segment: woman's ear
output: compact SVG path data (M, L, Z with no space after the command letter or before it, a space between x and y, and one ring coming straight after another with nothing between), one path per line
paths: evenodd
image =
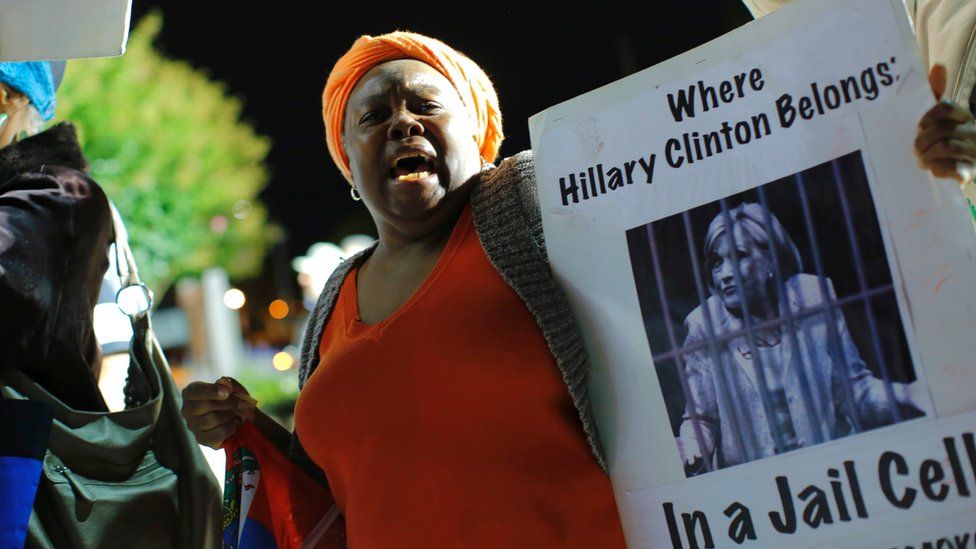
M12 114L26 107L29 103L27 96L15 90L4 84L0 84L0 113Z

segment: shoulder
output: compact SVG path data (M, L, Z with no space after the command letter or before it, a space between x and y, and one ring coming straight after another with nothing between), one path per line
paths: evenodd
M718 296L710 296L706 301L704 305L700 305L693 309L685 318L684 325L687 332L687 339L691 341L701 340L706 338L706 325L705 310L707 309L712 323L715 327L716 331L722 331L721 327L725 324L725 318L728 314L725 309Z
M501 161L498 166L485 171L472 194L471 200L475 226L482 241L492 258L491 243L503 239L519 238L529 242L545 256L545 250L540 208L536 187L536 179L532 151L524 151Z
M530 188L534 195L536 181L534 167L534 158L531 149L506 158L499 162L498 166L485 172L479 184L480 190L489 192L506 187Z
M794 311L814 306L818 306L824 303L824 296L818 276L811 274L801 273L792 276L785 283L788 298L791 309ZM825 289L830 299L834 299L835 295L832 283L829 278L825 278Z

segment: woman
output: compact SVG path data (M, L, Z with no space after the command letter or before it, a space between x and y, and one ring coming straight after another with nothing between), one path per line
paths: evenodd
M343 264L326 284L307 331L300 376L303 388L296 407L296 433L313 464L321 468L345 517L349 544L354 547L452 546L623 547L623 536L586 392L586 358L572 317L546 266L530 156L525 153L491 167L502 139L501 117L490 81L472 61L437 40L401 32L359 39L331 72L324 94L324 113L330 154L376 222L379 244ZM217 447L236 426L249 403L231 398L224 385L192 384L185 391L184 415L201 442ZM274 432L276 427L260 412L254 421Z
M358 39L330 73L322 101L330 155L374 218L380 238L376 246L340 265L324 288L306 331L300 371L301 394L296 409L295 461L305 462L303 446L314 465L322 469L345 516L351 546L623 546L623 539L588 398L586 355L566 301L548 270L531 157L525 152L491 167L502 139L501 119L491 82L471 60L438 41L408 32ZM287 433L238 394L247 393L238 384L193 383L184 390L184 418L201 443L217 448L249 416L270 440L288 439Z
M71 123L60 123L44 130L44 124L54 116L57 89L65 63L34 62L0 63L0 231L0 503L0 547L76 547L106 544L105 535L115 540L142 534L141 546L211 547L217 540L219 490L203 457L187 431L178 423L176 387L171 380L152 375L133 360L124 392L127 410L110 413L97 384L102 356L93 326L93 311L109 261L109 247L116 239L111 208L103 189L87 174L88 166Z
M714 470L845 436L857 429L867 429L896 422L900 413L918 413L905 384L893 383L895 401L889 399L884 382L871 375L852 340L840 308L831 312L814 310L837 298L828 278L823 287L816 275L804 274L798 248L775 216L757 203L743 203L712 219L704 240L705 271L711 296L686 317L686 345L700 348L684 357L689 393L679 436L686 467L692 475L703 471L705 459ZM770 326L752 330L752 342L747 338L746 313L751 325ZM718 342L717 350L699 344L710 340L710 331ZM785 294L778 292L777 271ZM788 312L793 318L774 322Z

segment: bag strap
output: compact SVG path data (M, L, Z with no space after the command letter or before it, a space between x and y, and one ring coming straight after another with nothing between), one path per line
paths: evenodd
M135 260L128 242L128 234L120 214L113 202L109 200L112 216L115 239L116 270L122 286L116 296L116 301L123 313L129 317L135 331L137 322L148 315L153 303L153 292L141 282Z
M116 272L120 281L120 288L116 295L116 303L121 311L130 319L133 335L130 345L130 364L124 389L126 408L136 407L149 401L153 396L153 388L143 367L150 364L152 360L151 352L152 340L149 315L154 299L153 292L140 280L135 260L128 242L128 234L121 215L110 198L109 203L113 222Z

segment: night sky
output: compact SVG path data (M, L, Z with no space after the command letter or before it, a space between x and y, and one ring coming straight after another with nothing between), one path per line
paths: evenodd
M327 155L321 116L321 92L331 66L359 35L409 30L437 37L476 60L492 78L499 95L507 137L501 151L501 158L529 148L527 118L543 109L681 53L737 27L752 18L738 0L708 0L617 2L558 3L551 7L460 2L405 2L395 3L280 0L276 2L196 2L157 0L134 0L133 23L149 10L159 9L165 19L159 46L170 56L187 60L227 84L231 93L243 98L245 117L274 141L270 156L271 181L261 196L273 220L286 229L288 257L304 254L310 244L320 240L336 240L350 232L373 232L364 208L350 199L347 185Z

